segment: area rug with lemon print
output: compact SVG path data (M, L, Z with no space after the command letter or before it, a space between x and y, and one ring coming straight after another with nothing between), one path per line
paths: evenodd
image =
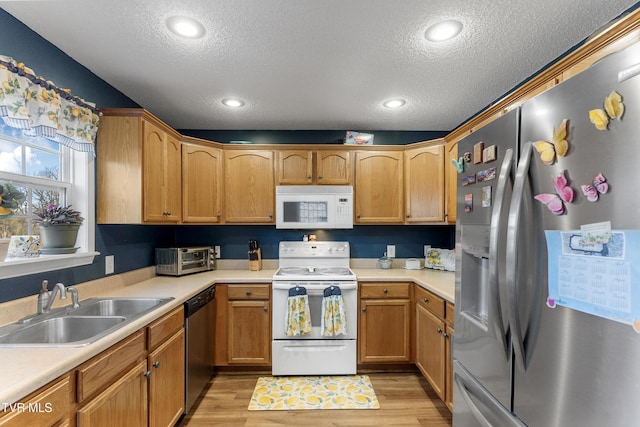
M317 376L259 377L249 405L248 410L297 410L330 409L379 409L379 404L368 375L353 375L349 376Z

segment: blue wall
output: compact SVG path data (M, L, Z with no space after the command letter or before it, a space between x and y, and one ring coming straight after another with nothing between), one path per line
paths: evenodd
M178 245L222 245L222 259L246 258L247 239L255 238L260 239L265 258L277 258L277 243L282 240L300 240L305 232L276 230L274 226L160 226L138 225L98 225L96 229L96 250L101 253L92 265L7 279L0 280L0 303L38 293L42 280L57 281L70 285L104 277L104 256L115 255L115 272L120 273L153 265L154 248ZM96 103L98 107L140 107L134 101L108 84L0 8L0 53L25 63L37 73L54 82L60 87L69 87L74 95ZM397 257L422 257L422 244L449 248L453 246L453 226L358 226L352 230L316 232L320 240L346 240L351 242L351 255L355 257L376 258L382 256L387 244L396 244ZM301 143L340 142L344 131L184 131L189 135L226 142L237 139L252 140L257 143ZM377 143L392 144L404 144L443 136L445 132L375 132ZM100 141L96 141L99 154Z

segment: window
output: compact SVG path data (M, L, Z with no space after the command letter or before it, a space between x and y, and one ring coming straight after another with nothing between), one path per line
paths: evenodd
M88 264L93 261L94 251L94 160L92 154L79 152L45 138L25 136L21 130L5 126L0 120L0 182L11 184L26 197L11 217L0 220L0 279L3 278ZM11 235L39 235L39 229L33 218L33 210L49 204L71 205L82 214L85 219L78 236L77 245L79 249L75 254L42 256L35 258L15 258L5 261L5 255Z

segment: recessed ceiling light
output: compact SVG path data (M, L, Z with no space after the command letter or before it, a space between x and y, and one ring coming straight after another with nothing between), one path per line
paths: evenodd
M425 35L426 39L432 41L436 42L443 41L453 38L461 32L463 26L461 22L454 20L446 20L435 24L430 27L426 30Z
M406 104L406 101L403 99L393 99L391 100L385 101L383 104L384 107L389 108L398 108Z
M245 103L245 102L241 100L233 98L226 98L228 99L223 99L222 102L225 106L232 107L240 107L246 104Z
M166 23L169 29L174 33L180 36L193 39L200 38L205 35L205 29L203 25L197 21L191 18L180 16L174 16L167 19Z

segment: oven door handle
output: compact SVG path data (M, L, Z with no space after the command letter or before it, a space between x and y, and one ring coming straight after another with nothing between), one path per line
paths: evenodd
M342 283L330 282L315 284L310 283L306 282L294 283L279 283L273 282L272 287L275 290L288 290L293 287L298 286L303 287L309 291L319 290L323 290L330 286L335 286L339 287L342 291L347 290L357 290L357 282Z

